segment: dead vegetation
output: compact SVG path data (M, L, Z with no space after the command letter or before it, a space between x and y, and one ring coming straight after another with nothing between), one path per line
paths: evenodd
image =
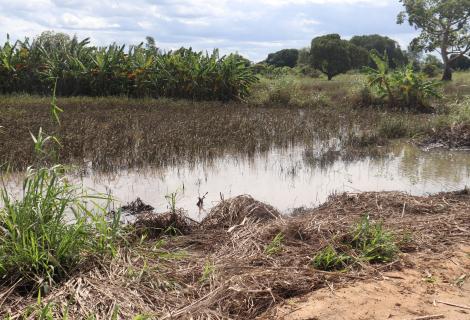
M426 148L441 147L453 149L466 149L470 148L470 124L466 123L440 128L431 133L428 137L427 136L421 144Z
M54 287L49 295L42 297L42 305L48 303L57 319L67 313L69 319L82 319L94 314L97 319L110 318L114 313L126 320L138 315L161 319L253 319L263 314L286 299L302 295L333 284L337 287L360 280L371 279L388 270L399 270L405 266L412 267L408 260L397 257L386 263L370 263L362 259L341 271L321 271L311 266L314 255L329 246L336 246L351 235L351 232L366 213L371 221L383 223L383 227L394 235L395 243L401 251L432 254L449 250L461 243L468 243L470 239L470 196L467 191L453 193L444 193L426 197L416 197L400 193L369 193L336 195L319 208L291 217L282 216L272 207L245 196L223 201L200 223L175 224L175 212L156 216L140 226L141 230L149 228L150 221L160 230L170 227L187 228L176 237L162 232L151 237L134 239L122 247L113 259L89 263L70 276L69 280ZM14 287L3 287L0 292L0 316L10 314L15 318L20 318L27 308L36 305L36 295L20 296ZM177 217L184 217L184 212L178 212Z

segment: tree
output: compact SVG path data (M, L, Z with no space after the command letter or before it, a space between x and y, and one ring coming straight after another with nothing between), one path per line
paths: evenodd
M297 61L297 65L309 65L310 63L310 48L303 48L299 50L298 60Z
M373 50L381 54L386 53L389 58L389 63L390 68L395 68L399 66L405 65L407 62L407 58L404 54L397 42L390 38L376 34L371 35L355 36L349 41L353 44L360 47L366 49L369 53ZM376 67L372 59L370 59L369 64L370 67Z
M452 80L452 71L451 64L455 60L470 53L470 0L400 0L405 7L405 11L401 12L398 16L397 23L402 24L407 20L409 24L422 31L420 35L412 41L412 47L428 52L437 51L441 55L444 66L444 70L442 80Z
M337 75L345 72L353 68L360 67L363 63L367 61L367 52L363 49L358 47L346 40L342 40L338 34L331 34L318 37L312 40L310 53L312 66L325 74L328 78L330 80Z
M266 63L277 67L290 67L292 68L296 66L299 55L299 51L296 49L284 49L277 52L269 54L266 60Z

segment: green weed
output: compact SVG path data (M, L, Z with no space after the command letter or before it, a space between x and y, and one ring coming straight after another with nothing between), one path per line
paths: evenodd
M360 258L371 263L380 263L389 262L393 260L398 252L398 249L394 241L394 238L392 234L384 229L381 223L371 223L368 216L364 216L353 231L351 242L352 247L360 253Z
M212 262L208 261L206 261L204 266L202 274L199 280L199 282L203 283L207 281L211 278L215 271L215 266Z
M282 250L282 243L284 239L284 235L280 232L279 232L268 245L265 249L265 253L270 256L273 255L275 255L281 252Z
M330 245L329 245L314 256L312 260L312 265L317 269L326 271L339 270L346 268L353 260L351 257L345 254L339 253Z

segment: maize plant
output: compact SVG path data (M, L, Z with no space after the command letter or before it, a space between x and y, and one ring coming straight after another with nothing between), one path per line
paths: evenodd
M202 100L243 100L249 93L251 86L258 80L252 67L246 63L246 59L236 54L220 56L217 49L210 54L183 48L175 51L161 52L153 46L136 45L128 48L114 44L104 47L90 46L89 39L79 40L75 37L71 38L67 35L45 32L31 42L27 39L12 43L8 37L5 44L0 46L0 93L6 94L24 92L32 94L48 94L56 82L57 95L62 96L82 95L87 96L122 95L132 97L160 97L183 98Z

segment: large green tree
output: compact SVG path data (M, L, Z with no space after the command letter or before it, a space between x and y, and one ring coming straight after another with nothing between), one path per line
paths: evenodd
M383 55L385 51L389 59L389 68L395 68L399 66L407 64L407 58L401 49L398 43L389 37L383 36L376 34L371 35L354 36L350 41L350 42L357 46L361 47L369 51L374 50ZM374 62L370 59L369 64L370 67L376 67Z
M328 78L329 81L335 76L351 69L360 67L366 64L368 55L366 50L358 47L346 40L342 40L338 34L328 34L330 35L321 36L313 39L311 45L310 56L312 66L325 74Z
M296 49L284 49L273 53L269 54L266 60L266 63L277 67L290 67L292 68L296 66L299 55L299 51Z
M452 80L452 72L451 63L455 60L470 53L470 0L399 0L404 6L405 10L399 14L397 22L401 24L406 21L417 29L421 31L420 35L412 41L412 46L416 49L424 50L427 52L437 51L441 55L444 66L443 80Z

